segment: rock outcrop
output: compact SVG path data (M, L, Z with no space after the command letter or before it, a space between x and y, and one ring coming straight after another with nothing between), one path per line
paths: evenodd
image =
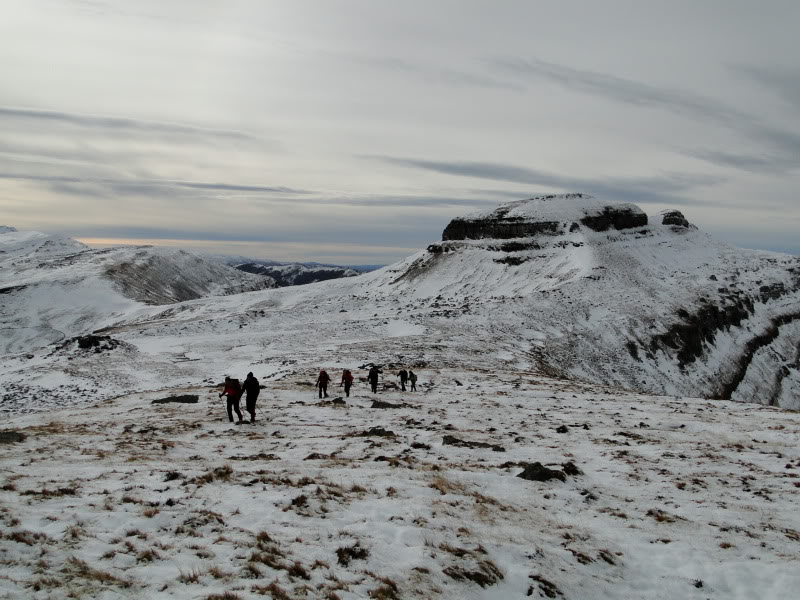
M492 211L476 213L452 220L443 232L442 241L474 239L504 239L533 237L541 235L557 235L577 231L582 226L597 232L628 229L646 226L648 222L647 216L638 206L631 204L603 204L585 193L543 196L506 204Z

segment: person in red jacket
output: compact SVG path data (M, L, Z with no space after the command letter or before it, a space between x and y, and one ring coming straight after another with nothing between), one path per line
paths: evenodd
M316 384L319 389L319 398L328 397L327 390L327 386L330 380L330 377L324 369L320 371Z
M341 381L340 386L344 385L344 390L347 397L349 397L351 388L354 380L354 378L350 370L345 369L343 372Z
M244 423L239 406L239 402L242 394L242 389L238 379L231 378L226 376L225 381L225 386L223 392L219 394L219 397L227 396L227 412L230 422L233 422L233 415L232 411L234 411L238 417L238 424Z

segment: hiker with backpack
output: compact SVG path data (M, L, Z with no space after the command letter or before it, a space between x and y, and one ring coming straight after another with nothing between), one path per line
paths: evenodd
M238 417L238 424L244 423L239 405L242 392L241 386L239 380L225 376L225 386L222 393L219 394L219 397L227 396L227 412L230 422L234 422L233 417L233 412L235 412Z
M319 398L328 397L327 390L327 386L331 378L323 368L320 372L315 385L319 388Z
M246 395L246 410L251 415L250 424L255 423L256 409L256 401L260 391L260 385L258 379L254 377L253 373L249 372L243 384L243 390Z
M354 378L350 370L346 369L343 372L341 381L339 385L342 386L343 384L346 397L349 397Z
M414 371L410 369L409 368L408 379L410 383L410 391L414 392L416 389L417 375L413 372Z
M370 369L368 375L368 379L371 387L372 393L377 393L377 388L379 376L382 372L377 366L373 365Z
M398 373L397 376L399 377L401 386L401 391L406 391L406 382L408 378L408 373L405 369L401 369Z

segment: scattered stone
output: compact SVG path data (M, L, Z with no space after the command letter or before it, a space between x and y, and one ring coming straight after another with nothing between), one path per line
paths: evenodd
M575 465L573 461L569 461L562 464L562 468L565 474L569 476L578 476L583 475L582 470Z
M321 460L330 459L332 455L317 453L318 452L314 452L310 454L303 460Z
M190 404L196 404L199 400L199 395L190 394L188 395L171 396L153 400L151 404L179 403Z
M372 428L355 435L358 437L394 437L395 433L392 431L384 429L382 426L377 426Z
M505 448L499 445L495 445L487 443L462 440L451 435L445 435L443 438L443 445L451 445L459 447L476 448L489 448L497 452L505 452Z
M228 457L231 460L252 460L250 461L259 460L280 460L279 456L271 453L269 454L262 452L252 455L247 456L243 455L236 455Z
M396 409L403 408L408 405L402 404L395 404L378 400L375 400L371 406L371 408L392 409Z
M539 462L526 464L523 471L517 477L532 481L539 481L544 482L553 479L557 479L563 482L566 482L566 474L564 471L551 469L545 467Z
M6 444L22 442L28 437L24 434L13 430L5 430L0 432L0 444Z
M570 432L569 431L569 428L565 425L561 425L555 429L556 432L561 434Z
M420 442L413 442L410 447L416 449L431 450L431 446L427 444Z

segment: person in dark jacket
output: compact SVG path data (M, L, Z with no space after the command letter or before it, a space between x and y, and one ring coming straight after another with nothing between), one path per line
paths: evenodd
M409 370L408 379L409 377L410 387L410 391L416 391L416 389L417 375L412 371L414 370Z
M402 391L406 391L406 382L408 378L408 373L405 369L401 369L398 373L398 376L400 380L401 385L401 389Z
M226 376L225 381L225 386L223 392L219 394L219 397L227 396L227 412L230 422L233 422L233 412L235 412L238 417L238 424L244 423L239 406L239 404L242 393L241 385L238 379L231 378Z
M349 397L351 388L354 380L354 378L350 370L346 369L343 372L341 381L340 386L344 385L344 390L347 398Z
M250 413L251 418L250 423L254 423L256 414L256 401L260 391L259 381L254 376L252 372L249 372L243 384L243 389L246 396L246 409L248 413Z
M316 384L319 389L319 398L328 397L327 390L327 386L330 380L330 377L324 369L320 371Z
M377 393L377 388L379 376L382 372L378 367L373 365L370 369L368 375L368 379L373 393Z

